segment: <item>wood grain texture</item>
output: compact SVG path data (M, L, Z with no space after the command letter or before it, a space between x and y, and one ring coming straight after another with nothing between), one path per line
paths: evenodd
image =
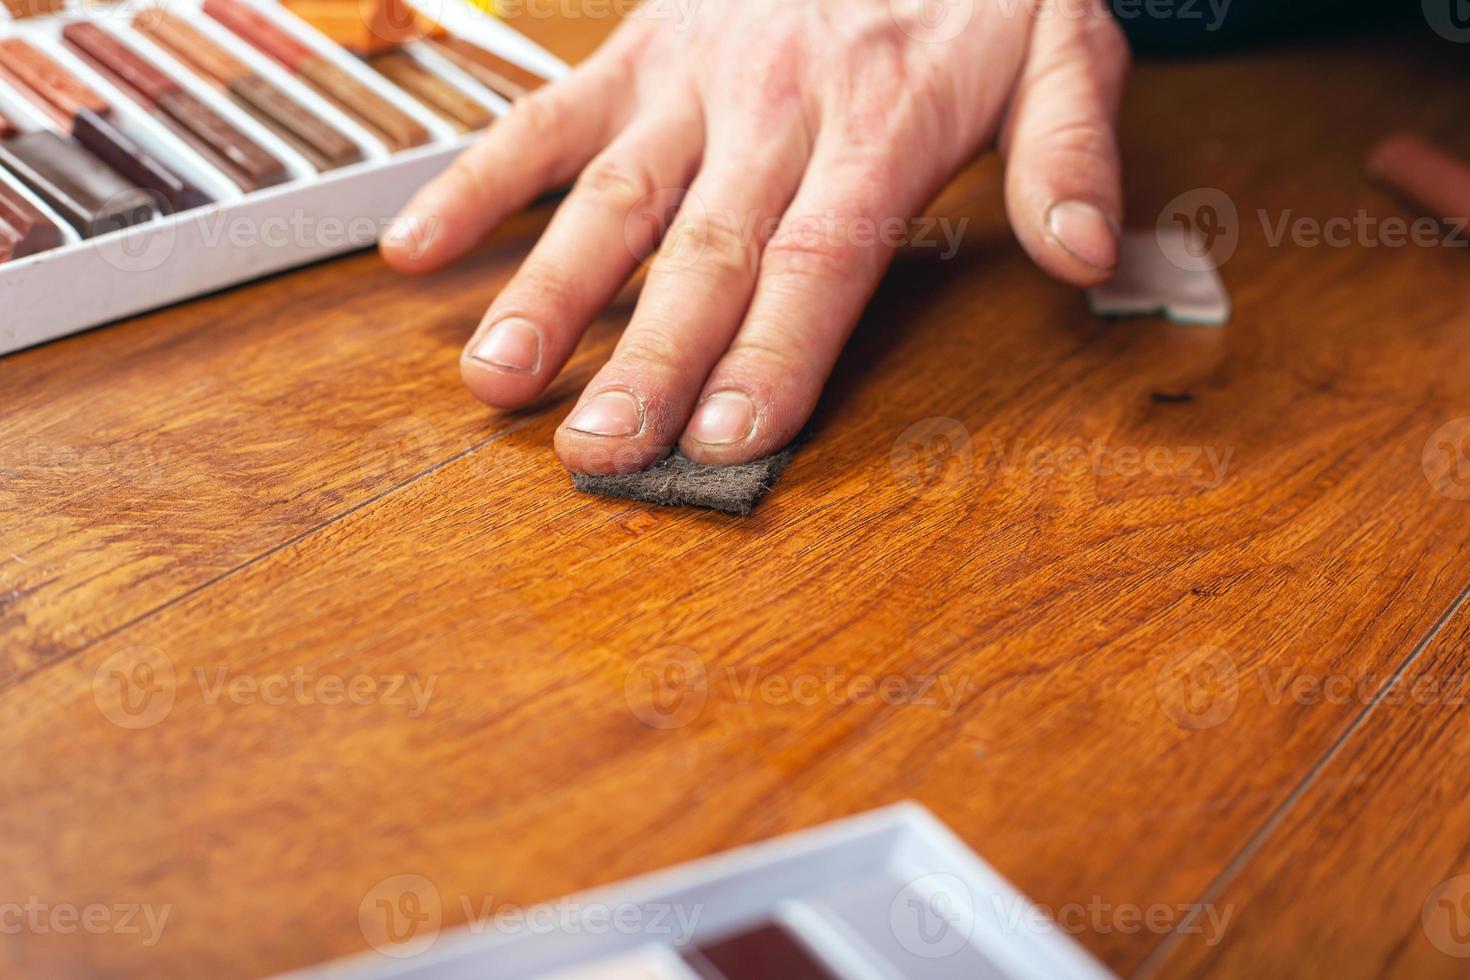
M0 495L10 594L1 623L11 680L0 692L9 759L0 776L0 882L53 903L144 903L173 910L160 938L29 930L0 946L0 972L172 976L263 974L366 948L358 910L379 881L408 872L433 882L448 926L487 905L530 903L909 797L925 803L1032 898L1055 909L1195 903L1363 713L1359 704L1284 707L1256 678L1263 670L1388 676L1470 585L1468 504L1435 490L1420 456L1445 422L1470 414L1470 325L1463 249L1273 246L1257 217L1397 216L1397 206L1357 176L1364 152L1381 133L1411 124L1453 138L1463 69L1416 39L1317 46L1141 68L1124 124L1133 224L1147 227L1170 199L1203 186L1222 190L1239 212L1240 248L1223 272L1237 306L1228 331L1092 320L1075 292L1045 281L1008 237L993 160L970 169L931 211L969 222L957 257L915 248L897 263L838 370L807 444L773 496L748 520L648 509L573 494L549 447L561 411L610 348L626 306L603 318L544 404L512 417L480 409L458 389L457 346L546 215L527 217L461 269L417 283L389 278L375 257L359 255L6 359L5 446L27 438L171 451L170 477L151 487L130 471L79 480L57 468L19 465ZM1141 965L1166 936L1112 912L1079 928L1079 938L1120 972ZM365 703L323 703L355 682Z
M1320 976L1464 977L1470 967L1470 747L1465 725L1470 697L1470 606L1463 606L1426 649L1393 678L1292 673L1283 679L1283 702L1309 712L1325 701L1351 700L1372 708L1265 842L1209 899L1215 906L1232 909L1233 925L1213 947L1201 936L1182 937L1162 958L1161 973L1177 976L1297 977L1296 965L1308 960Z

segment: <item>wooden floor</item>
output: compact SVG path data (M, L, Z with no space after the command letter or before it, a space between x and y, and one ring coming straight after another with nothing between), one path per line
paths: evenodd
M1462 53L1408 37L1326 43L1139 68L1124 122L1132 225L1147 227L1176 194L1217 187L1238 207L1239 250L1223 271L1237 308L1227 331L1092 319L1077 292L1045 281L1008 237L993 160L964 175L931 212L970 222L958 257L918 249L894 266L824 399L814 434L776 491L749 520L653 509L576 495L550 449L553 430L627 318L627 302L606 314L546 401L518 415L484 410L459 386L459 345L549 217L544 207L517 220L463 266L424 282L398 279L371 253L331 262L0 360L0 902L169 908L162 935L28 925L0 937L0 976L238 977L297 967L367 948L357 910L376 882L408 872L435 882L450 926L484 902L528 904L904 799L922 801L1039 904L1082 914L1076 936L1116 971L1161 976L1296 976L1310 955L1320 976L1464 976L1470 860L1470 497L1448 454L1470 413L1470 251L1271 243L1277 221L1406 214L1358 176L1367 148L1386 131L1409 125L1468 155ZM608 24L588 19L526 25L561 54L583 54Z

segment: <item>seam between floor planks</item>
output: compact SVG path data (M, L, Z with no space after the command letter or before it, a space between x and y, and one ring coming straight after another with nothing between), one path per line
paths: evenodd
M435 463L424 470L341 511L201 582L184 590L151 608L109 630L99 633L80 645L35 667L0 681L0 697L22 684L28 679L84 653L100 642L122 634L173 607L233 577L243 571L319 533L409 487L432 476L440 470L536 423L562 406L563 402L559 400L503 429Z
M1470 599L1470 585L1466 585L1448 608L1387 678L1369 702L1331 743L1282 802L1229 860L1194 901L1197 907L1206 906L1218 898L1274 834L1297 804L1311 789L1325 771L1366 723L1398 681L1424 654ZM1152 977L1166 966L1169 957L1180 941L1178 932L1170 932L1147 955L1133 972L1135 978Z

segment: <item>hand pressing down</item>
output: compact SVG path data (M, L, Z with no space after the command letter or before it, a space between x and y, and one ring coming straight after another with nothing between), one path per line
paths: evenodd
M634 314L610 361L598 372L556 434L557 454L571 470L590 473L627 472L651 465L677 444L697 462L738 464L781 450L808 420L834 362L893 255L892 241L870 229L915 216L961 166L994 144L1005 154L1007 212L1021 244L1043 269L1069 284L1094 285L1108 278L1117 260L1121 193L1114 120L1128 62L1127 46L1101 0L707 0L692 7L654 0L623 24L600 50L566 78L525 99L407 206L402 216L420 236L389 234L382 249L389 264L406 272L432 272L464 254L499 223L547 189L578 179L524 264L487 312L460 362L465 383L491 406L518 407L536 398L561 370L584 330L650 254L654 256Z

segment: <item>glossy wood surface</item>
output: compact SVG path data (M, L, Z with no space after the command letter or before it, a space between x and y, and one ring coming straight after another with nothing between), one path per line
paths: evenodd
M993 159L969 169L929 211L964 231L958 254L913 247L894 265L824 398L809 445L751 519L662 510L576 495L550 449L553 430L626 321L632 290L596 324L564 378L531 410L499 414L474 403L457 380L459 346L551 214L545 206L518 218L460 267L424 281L395 278L373 254L352 255L0 360L0 901L169 908L156 944L134 933L29 927L0 938L0 975L257 976L368 949L358 910L384 878L413 873L434 883L446 928L502 903L525 905L908 798L925 804L1117 972L1296 976L1303 952L1329 958L1335 975L1464 973L1419 919L1430 888L1469 871L1462 703L1396 708L1374 697L1395 671L1466 672L1470 499L1448 469L1470 407L1470 256L1464 248L1383 246L1381 221L1410 213L1359 176L1368 148L1389 130L1416 127L1469 157L1458 52L1409 36L1309 44L1139 67L1123 124L1132 226L1221 195L1235 207L1239 247L1222 271L1237 308L1228 330L1093 319L1076 292L1043 279L1008 236ZM1271 240L1281 221L1351 219L1362 212L1379 222L1377 247ZM589 51L609 21L588 17L524 21L525 30L570 59ZM1310 697L1310 681L1358 680L1347 697Z

